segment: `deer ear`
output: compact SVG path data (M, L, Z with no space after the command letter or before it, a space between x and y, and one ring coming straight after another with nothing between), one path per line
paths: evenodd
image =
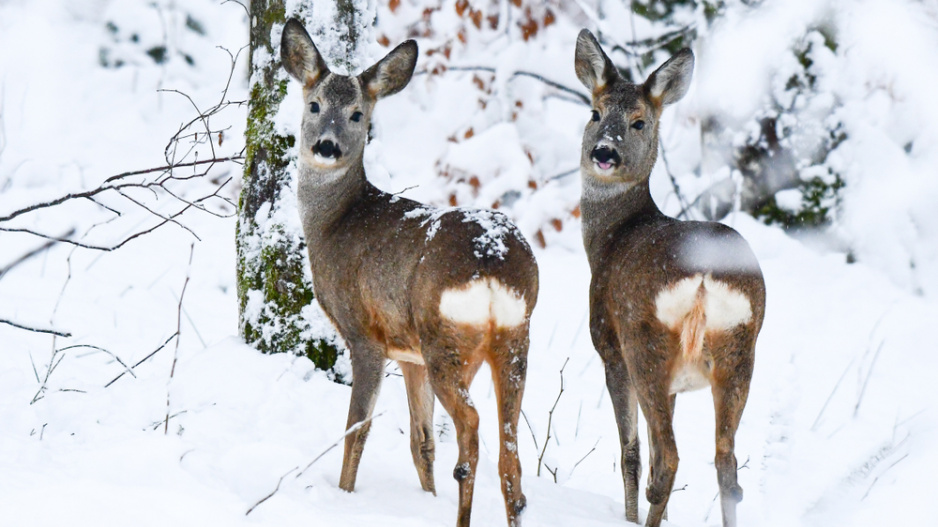
M659 107L677 102L687 93L692 78L695 60L693 52L688 48L683 48L675 54L654 72L649 77L644 84L644 89L647 96Z
M304 27L297 19L291 19L286 22L282 33L280 53L283 66L292 77L310 87L329 70Z
M360 75L362 85L375 100L397 93L407 85L413 75L418 55L418 50L416 42L412 40L407 40L395 48L382 59Z
M578 35L575 54L575 68L576 74L581 83L595 95L618 78L618 72L613 64L590 31L583 29Z

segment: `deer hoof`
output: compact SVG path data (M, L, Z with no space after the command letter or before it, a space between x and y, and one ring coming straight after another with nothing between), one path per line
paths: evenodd
M525 510L526 506L526 497L522 494L520 498L514 501L512 505L512 509L515 515L519 515Z

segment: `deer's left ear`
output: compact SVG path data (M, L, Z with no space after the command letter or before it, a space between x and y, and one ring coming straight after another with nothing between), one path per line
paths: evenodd
M363 87L376 100L397 93L407 85L413 75L418 55L418 50L416 42L412 40L407 40L395 48L382 59L360 75Z
M647 96L659 107L677 102L687 93L692 78L695 59L693 53L688 47L680 50L654 72L649 77L644 84L644 89Z
M281 39L281 61L284 67L290 75L308 87L313 85L321 79L329 70L304 27L297 19L290 19L285 24Z

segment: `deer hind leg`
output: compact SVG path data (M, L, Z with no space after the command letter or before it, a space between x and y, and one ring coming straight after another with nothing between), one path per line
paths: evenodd
M620 438L621 456L621 467L625 493L625 506L626 520L638 524L638 502L639 480L641 473L640 445L637 432L637 396L630 380L625 362L620 352L615 348L606 353L605 368L606 382L612 403Z
M481 363L481 358L470 354L464 357L452 346L424 345L424 349L429 349L427 365L431 384L438 399L453 420L456 429L459 457L453 474L459 485L459 506L457 527L469 527L471 510L478 455L478 435L479 417L469 396L468 388Z
M399 362L404 378L407 392L411 426L411 449L414 462L423 490L436 494L434 481L433 466L435 454L435 447L433 433L433 418L434 396L429 380L426 366L404 362Z
M499 471L509 527L520 527L520 516L526 505L526 499L521 488L521 469L518 452L518 425L526 376L527 354L529 344L527 326L520 329L496 332L489 360L498 404L499 427L500 437Z
M733 367L724 367L715 372L713 385L711 389L714 401L716 428L716 448L715 463L720 491L722 515L724 527L736 527L736 505L742 500L743 492L737 481L737 460L735 454L735 436L747 400L752 368L752 350L755 343L746 344L740 360L733 361Z
M383 375L384 367L384 358L379 352L367 353L366 349L358 348L359 353L355 354L356 348L352 346L352 359L353 383L346 430L370 418L376 401ZM342 468L339 487L348 492L354 491L358 468L363 450L371 425L370 421L364 424L357 430L346 436Z
M648 423L650 459L649 475L646 496L651 506L646 521L646 527L657 527L666 516L667 506L673 486L678 464L678 455L672 425L675 396L667 394L667 386L662 383L655 390L647 403L642 405L643 412Z

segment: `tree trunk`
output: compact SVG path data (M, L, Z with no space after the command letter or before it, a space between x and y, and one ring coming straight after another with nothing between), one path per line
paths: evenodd
M276 117L287 91L288 79L279 62L279 36L287 16L298 16L302 21L308 9L301 6L298 13L285 13L285 0L252 0L250 4L250 95L246 133L246 155L236 234L237 250L237 273L240 332L245 341L265 353L282 352L306 355L319 368L330 372L339 381L344 373L335 369L340 347L333 328L315 303L309 264L295 203L296 154L294 134L275 128Z

